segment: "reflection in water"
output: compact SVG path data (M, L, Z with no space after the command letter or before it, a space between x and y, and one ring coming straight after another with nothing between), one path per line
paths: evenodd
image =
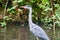
M34 37L34 35L32 35L32 33L29 30L28 26L25 25L24 26L21 26L20 24L17 25L17 24L12 24L7 26L6 36L7 38L6 38L7 40L36 40L36 38ZM56 30L55 38L53 38L54 36L53 36L53 32L52 29L50 30L49 29L45 29L46 32L50 38L51 40L60 40L60 28L58 28ZM4 40L4 31L3 30L1 31L1 29L0 29L0 40ZM3 31L3 32L2 32Z

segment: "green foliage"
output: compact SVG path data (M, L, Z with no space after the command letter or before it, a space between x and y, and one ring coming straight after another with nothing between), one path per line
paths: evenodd
M2 0L0 0L1 3Z
M60 20L60 7L59 0L58 1L54 0L54 5L53 3L54 7L54 14L53 12L54 16L52 16L51 11L53 10L51 5L50 2L51 4L50 0L13 0L11 5L13 6L10 8L8 6L7 11L7 16L4 17L5 20L11 20L12 21L16 16L17 21L18 20L17 16L19 16L16 14L23 15L24 15L25 11L24 10L22 11L19 6L26 5L31 5L33 9L32 11L33 11L32 17L33 21L37 22L36 21L38 22L39 20L45 23L46 26L48 23L53 24L49 22L52 22L52 20L55 20L55 23L58 24L59 24ZM24 18L23 19L21 15L20 18L21 19L22 18L23 20ZM25 14L28 15L28 13ZM0 1L1 1L2 0L0 0ZM23 14L23 12L24 12L24 13ZM12 16L9 16L10 15ZM38 20L38 18L39 18L39 19ZM43 26L44 26L44 25L43 24Z
M19 0L17 1L18 3L23 2L23 0Z
M7 20L11 20L13 19L8 16L5 16L4 19Z
M0 22L1 26L2 27L6 26L6 22Z
M42 2L42 4L45 4L49 1L47 0L41 0Z
M1 0L0 1L1 3Z
M55 4L55 6L57 9L55 11L56 22L55 22L59 27L60 25L60 4Z

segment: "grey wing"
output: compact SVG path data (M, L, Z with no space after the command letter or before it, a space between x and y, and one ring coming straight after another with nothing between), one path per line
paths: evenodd
M45 37L48 38L48 37L45 32L42 28L35 24L32 25L33 27L31 31L35 36L45 38Z

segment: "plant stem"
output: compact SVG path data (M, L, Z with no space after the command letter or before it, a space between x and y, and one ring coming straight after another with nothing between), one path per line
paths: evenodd
M9 0L7 0L4 10L4 17L5 17L7 5ZM4 29L4 31L5 29L4 34L5 39L3 40L6 40L6 24ZM3 21L5 22L5 18Z
M53 25L53 37L55 40L55 33L56 35L55 28L55 19L56 18L52 18L53 23L52 27ZM54 4L53 0L49 0L51 1L52 12L51 10L52 16L53 17L54 17Z

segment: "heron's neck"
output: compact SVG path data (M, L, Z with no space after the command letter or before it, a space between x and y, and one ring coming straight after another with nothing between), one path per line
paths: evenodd
M32 7L29 11L29 24L33 23L32 22Z

